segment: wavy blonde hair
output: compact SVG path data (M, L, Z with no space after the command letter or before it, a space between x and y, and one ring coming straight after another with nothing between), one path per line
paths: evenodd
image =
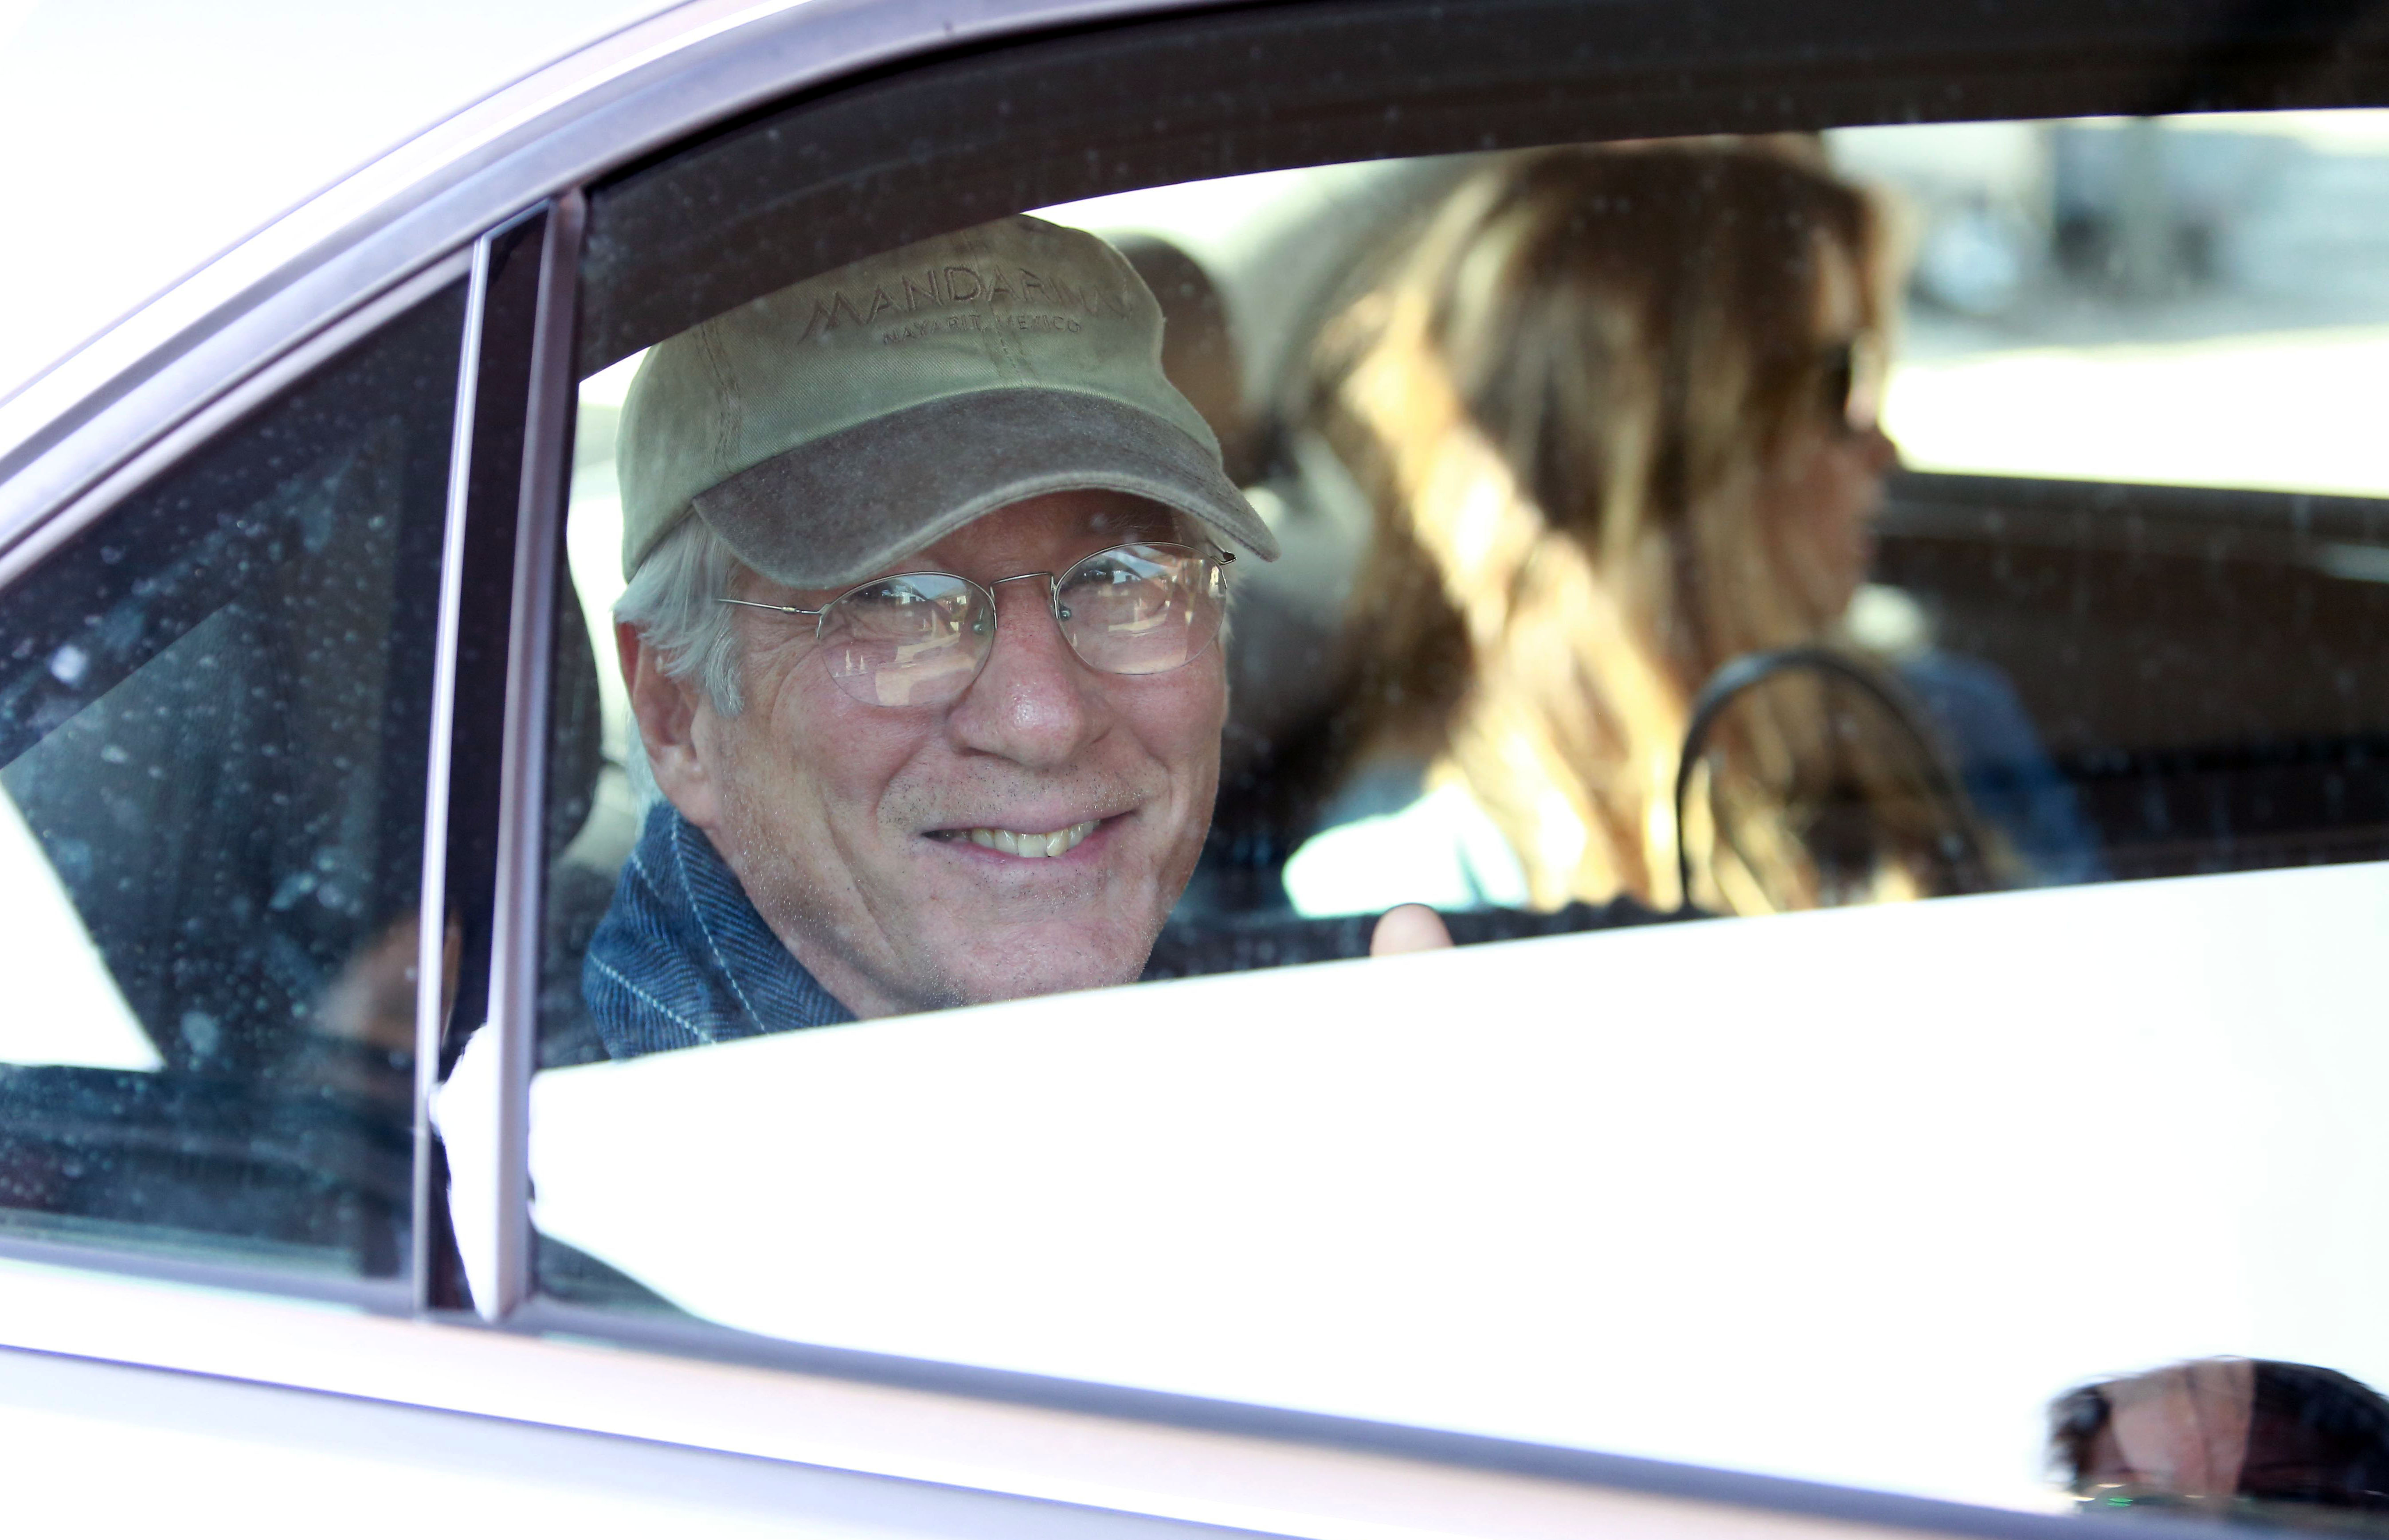
M1818 642L1839 622L1824 554L1765 495L1769 465L1828 394L1832 338L1818 336L1830 263L1857 280L1861 329L1881 325L1884 244L1873 207L1795 146L1713 142L1546 150L1505 157L1461 184L1388 278L1331 325L1322 340L1315 419L1375 504L1377 535L1355 592L1360 686L1348 743L1428 759L1430 786L1460 782L1498 823L1521 860L1537 908L1628 894L1662 909L1679 903L1672 783L1693 695L1719 665L1745 654ZM1746 913L1962 887L1913 747L1890 723L1816 678L1792 678L1755 690L1719 721L1687 813L1694 901Z

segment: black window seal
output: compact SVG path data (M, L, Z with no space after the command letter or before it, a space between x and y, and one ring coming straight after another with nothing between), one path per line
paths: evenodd
M483 1119L475 1138L497 1158L478 1178L491 1184L463 1214L492 1228L439 1247L452 1220L429 1134L417 1177L428 1254L417 1306L428 1312L472 1310L484 1321L501 1321L528 1296L533 1247L530 1212L528 1098L535 1060L542 952L548 718L563 551L564 512L578 383L572 365L584 198L572 188L487 237L484 244L519 238L525 263L504 318L492 312L481 335L507 353L484 352L479 433L511 423L515 438L470 473L464 516L468 551L459 585L497 602L461 605L453 764L495 768L464 797L452 797L444 837L451 868L441 895L427 881L417 1019L427 1108L434 1077L445 1075L474 1033L492 1033L497 1056L495 1099L484 1107L442 1108L444 1116ZM443 1021L433 971L435 904L462 894L466 935L456 1003ZM466 1295L454 1249L466 1242L492 1268ZM505 394L492 394L492 364L506 371ZM478 702L464 686L472 678L484 687ZM474 865L461 873L454 864L461 855ZM485 437L477 457L493 454Z
M447 1196L450 1174L430 1112L441 1080L462 1041L488 1017L509 631L532 358L550 206L543 202L488 231L474 246L443 543L418 926L412 1264L413 1306L419 1314L471 1309ZM444 951L452 926L460 941L454 974L449 973Z

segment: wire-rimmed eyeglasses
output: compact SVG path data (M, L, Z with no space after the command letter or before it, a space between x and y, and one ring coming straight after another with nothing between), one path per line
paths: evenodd
M1172 543L1135 542L1096 552L1062 571L1017 573L983 585L951 572L905 573L872 579L814 609L721 597L722 604L816 618L815 639L826 649L828 668L842 691L859 701L886 707L948 705L966 692L991 655L999 617L992 589L1007 582L1047 579L1050 608L1066 642L1089 668L1119 675L1152 675L1182 668L1203 655L1218 637L1226 606L1222 566L1234 558Z

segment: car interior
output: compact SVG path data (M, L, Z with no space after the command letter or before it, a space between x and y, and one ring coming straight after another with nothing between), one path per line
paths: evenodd
M1875 527L1875 563L1851 621L1859 644L1893 655L1930 644L1986 664L2008 680L2089 829L2090 848L2056 880L2149 878L2380 858L2389 851L2389 784L2366 772L2389 747L2389 681L2361 665L2389 629L2389 590L2373 572L2389 548L2389 500L2299 489L2301 444L2250 445L2249 486L2172 485L2141 477L2134 462L2172 435L2157 401L2115 431L2114 480L2031 473L2035 448L2012 424L2028 402L1978 401L1950 469L1911 465L1891 477ZM1331 447L1305 425L1306 358L1323 326L1482 157L1449 156L1334 165L1140 190L1041 211L1114 238L1148 280L1169 320L1165 364L1206 416L1286 554L1234 571L1231 711L1219 802L1201 869L1156 955L1152 977L1360 955L1372 915L1298 915L1282 882L1286 860L1321 824L1340 787L1322 776L1356 674L1347 601L1371 534L1369 504ZM2288 361L2389 318L2360 278L2285 296L2284 275L2327 263L2318 250L2227 257L2229 213L2176 208L2175 268L2145 297L2114 273L2115 187L2056 167L2089 162L2120 125L1977 124L2007 138L1968 187L1903 172L1932 155L1938 126L1827 134L1826 154L1911 224L1924 250L1987 207L2005 215L2012 292L1987 298L1939 294L1915 266L1889 372L1887 413L1948 437L1907 383L1960 349L1989 368L2087 337L2086 360L2199 346ZM609 658L584 666L581 634L605 635L614 568L613 425L635 355L583 383L569 541L581 605L562 642L556 827L575 829L551 872L551 1063L572 1063L594 1050L572 1025L570 971L636 831L625 706ZM2217 159L2271 159L2273 185L2239 196L2295 199L2299 165L2362 163L2369 113L2173 126L2168 176L2189 186ZM1463 944L1656 918L1632 910L1574 903L1555 911L1483 910L1453 916ZM2038 217L2009 208L2024 195L2042 199Z

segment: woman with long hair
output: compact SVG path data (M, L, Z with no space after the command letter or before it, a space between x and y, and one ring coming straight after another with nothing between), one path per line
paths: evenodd
M1960 798L1935 793L1929 736L1831 675L1795 671L1749 690L1720 715L1694 772L1684 829L1673 810L1679 757L1698 691L1730 659L1833 642L1871 561L1870 525L1896 452L1874 422L1872 380L1888 305L1884 237L1870 200L1825 172L1813 142L1710 142L1532 151L1498 159L1461 183L1388 276L1322 335L1314 422L1373 504L1376 526L1349 617L1358 689L1339 732L1350 772L1424 764L1424 797L1403 813L1328 829L1288 864L1287 888L1307 912L1472 900L1547 909L1628 896L1652 907L1766 911L1983 886L1986 846ZM1889 669L1850 654L1896 699ZM1678 842L1690 859L1692 893L1679 891Z

